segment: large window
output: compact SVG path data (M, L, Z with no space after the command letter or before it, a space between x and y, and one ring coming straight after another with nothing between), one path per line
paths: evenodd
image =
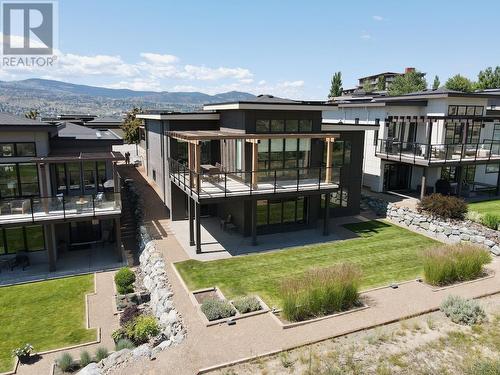
M20 163L16 164L0 164L0 198L4 198L26 196L35 196L39 194L38 173L36 164L29 164Z
M56 192L66 194L72 193L79 194L83 191L86 194L91 194L97 191L102 191L104 188L104 183L107 179L107 170L105 161L86 161L82 163L77 162L69 163L58 163L54 166L56 185Z
M256 121L256 133L283 133L312 132L312 120L307 119L303 120L284 120L280 119L270 120L260 119Z
M458 144L462 143L462 136L463 124L458 122L447 122L445 125L446 130L445 137L445 144Z
M475 106L455 105L451 105L449 106L448 107L448 115L451 116L482 116L483 114L483 106Z
M296 176L297 168L301 168L299 171L300 174L305 174L309 165L311 145L310 139L302 139L292 138L290 139L273 139L261 140L258 146L258 170L261 172L273 172L277 170L277 176Z
M23 157L36 156L36 146L34 142L20 142L18 143L0 143L0 157Z
M17 227L11 227L3 229L0 229L0 254L14 254L18 252L29 251L36 251L45 249L45 245L43 227L40 225L31 225L33 226Z
M257 226L260 227L268 225L278 225L283 224L304 223L306 220L306 200L303 196L298 198L279 200L257 200Z
M441 178L453 182L458 182L458 174L457 167L453 166L447 166L441 168ZM462 177L462 181L465 182L470 183L474 182L476 169L476 165L469 165L463 166Z

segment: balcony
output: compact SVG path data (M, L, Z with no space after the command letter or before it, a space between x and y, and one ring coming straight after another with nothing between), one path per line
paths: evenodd
M67 196L39 198L40 197L5 199L0 201L0 224L33 223L38 223L75 218L88 217L101 217L121 214L121 200L120 193L99 193L95 195Z
M273 194L312 191L331 191L336 189L340 186L332 181L335 168L329 167L318 167L286 169L269 171L227 171L221 166L198 173L191 170L185 165L169 158L170 179L181 189L191 196L198 199L225 198L239 196L248 196L262 194Z
M458 164L464 162L470 162L487 163L496 161L500 163L500 141L486 140L479 143L447 144L431 144L412 142L403 142L398 140L378 139L375 154L379 157L386 160L403 162L410 164L426 166L433 164Z

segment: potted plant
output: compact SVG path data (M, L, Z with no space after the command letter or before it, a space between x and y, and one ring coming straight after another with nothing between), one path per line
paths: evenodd
M12 353L13 357L17 357L21 363L27 363L33 350L33 346L28 343L18 348L14 349Z

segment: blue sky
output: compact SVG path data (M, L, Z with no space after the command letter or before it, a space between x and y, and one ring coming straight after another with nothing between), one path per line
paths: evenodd
M343 75L344 87L353 87L358 77L384 71L402 71L409 65L426 72L429 86L436 74L444 81L451 75L459 73L475 79L478 71L488 66L500 65L500 50L498 46L500 1L348 1L296 1L260 0L164 1L59 0L59 65L50 69L25 71L5 70L0 73L0 79L17 79L29 77L53 78L78 83L112 87L175 91L201 91L209 93L238 90L300 98L321 99L327 96L331 74L339 69Z

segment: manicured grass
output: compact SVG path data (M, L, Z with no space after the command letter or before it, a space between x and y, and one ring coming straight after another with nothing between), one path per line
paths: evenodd
M26 343L32 344L37 352L88 342L96 340L96 329L85 329L85 294L93 291L93 275L79 276L0 288L0 372L11 370L13 365L12 350Z
M497 200L492 200L472 203L468 203L468 207L469 211L474 211L484 215L488 213L500 216L500 200L496 199Z
M279 285L283 278L301 274L306 270L317 267L326 267L342 262L350 262L360 265L363 274L361 283L362 289L388 284L393 281L401 281L414 278L422 274L423 269L421 255L422 250L436 245L438 242L408 230L380 221L372 221L363 223L349 224L344 226L355 233L360 237L347 240L330 242L283 250L207 262L192 260L177 263L176 267L191 290L214 286L218 286L228 298L256 293L272 306L280 306Z

